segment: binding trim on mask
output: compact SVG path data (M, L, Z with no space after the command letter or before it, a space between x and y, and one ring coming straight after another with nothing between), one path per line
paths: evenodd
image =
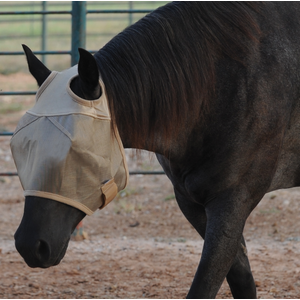
M42 191L29 190L25 190L27 191L24 191L24 196L35 196L49 199L53 200L69 205L78 209L82 211L88 215L92 215L93 213L93 211L86 206L79 202L65 197L60 195Z

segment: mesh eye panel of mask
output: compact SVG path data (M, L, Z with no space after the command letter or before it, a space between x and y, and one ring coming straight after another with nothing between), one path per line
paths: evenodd
M11 140L11 149L25 196L37 196L62 202L77 208L90 215L96 210L105 206L116 196L117 192L125 188L128 181L128 170L123 146L117 128L112 129L110 116L104 86L100 80L102 94L100 98L92 101L84 100L73 93L70 88L70 82L77 74L77 65L63 72L53 71L38 90L34 107L27 111L20 121Z

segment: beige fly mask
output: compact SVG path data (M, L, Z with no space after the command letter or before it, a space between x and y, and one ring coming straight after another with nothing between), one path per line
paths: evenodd
M125 188L128 180L128 171L123 146L117 128L112 130L109 110L104 87L101 81L102 94L99 99L91 101L85 100L74 94L70 88L70 82L78 74L76 65L70 69L62 72L53 71L39 89L36 95L36 102L33 108L27 111L20 121L11 140L11 149L25 196L38 196L58 201L72 206L90 215L99 208L106 206L116 195L118 191Z

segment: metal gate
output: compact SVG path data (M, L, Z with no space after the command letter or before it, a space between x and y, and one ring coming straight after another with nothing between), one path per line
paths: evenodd
M72 10L50 11L46 10L46 2L42 2L43 10L39 11L18 11L0 12L0 16L9 15L13 16L28 15L40 15L44 16L48 15L71 15L72 28L71 49L68 51L45 51L46 27L46 22L44 17L42 19L42 34L43 38L42 43L42 51L33 51L37 55L42 55L43 59L47 55L71 55L71 66L76 65L79 59L78 47L86 48L86 18L87 14L129 14L129 15L137 13L148 13L152 11L148 9L133 9L130 1L130 5L129 9L119 9L87 10L85 1L72 1ZM5 92L0 90L0 96L32 95L35 95L36 91L20 91L16 92L10 91ZM159 175L165 173L162 171L130 171L130 175L135 175L139 174L148 175ZM17 56L24 55L23 51L10 52L4 51L0 51L0 56L9 55ZM0 176L17 176L17 172L0 172ZM0 132L0 136L12 136L14 132ZM96 53L96 50L88 50L92 53Z

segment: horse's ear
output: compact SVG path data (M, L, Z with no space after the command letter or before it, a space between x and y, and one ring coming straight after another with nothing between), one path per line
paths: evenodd
M95 59L93 55L89 52L84 49L80 48L78 49L79 51L80 57L78 65L78 72L80 81L80 85L82 89L84 95L87 100L91 100L98 99L101 95L101 88L99 82L99 72L97 64Z
M27 60L30 73L31 73L36 80L39 86L43 85L42 84L50 74L51 72L33 53L30 48L23 44L22 45L22 46L26 55Z

